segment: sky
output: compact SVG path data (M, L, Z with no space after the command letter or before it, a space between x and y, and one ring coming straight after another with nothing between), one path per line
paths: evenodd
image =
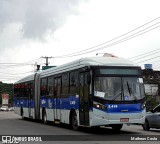
M44 56L53 57L49 59L49 65L55 65L57 66L84 57L91 57L96 55L101 56L105 53L110 53L120 57L129 59L135 62L143 68L143 65L147 63L152 64L155 70L160 70L160 40L159 42L160 34L160 8L159 10L160 1L158 0L113 0L112 1L106 0L30 0L0 0L0 55L1 53L0 62L0 81L7 83L12 83L27 75L34 73L35 65L45 65L45 61Z

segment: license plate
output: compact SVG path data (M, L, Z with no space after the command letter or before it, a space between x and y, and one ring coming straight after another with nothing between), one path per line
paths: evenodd
M120 118L120 122L129 122L129 118Z

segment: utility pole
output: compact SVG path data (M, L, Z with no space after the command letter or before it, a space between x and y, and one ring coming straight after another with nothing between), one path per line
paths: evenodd
M48 66L49 62L48 64L48 59L50 58L50 59L54 57L48 57L47 56L43 57L43 55L41 58L45 58L46 60L46 66Z

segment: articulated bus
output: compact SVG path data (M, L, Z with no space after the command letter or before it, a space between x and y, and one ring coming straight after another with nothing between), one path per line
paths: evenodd
M15 112L24 118L26 117L31 119L42 120L46 125L47 121L51 121L57 124L63 123L71 125L74 130L78 130L80 126L86 127L90 127L109 126L116 130L120 130L124 124L143 124L145 120L146 111L145 104L145 98L144 91L143 80L141 72L141 68L130 61L122 58L109 56L105 57L100 57L82 58L78 60L59 66L55 67L33 74L22 79L14 83L14 106Z

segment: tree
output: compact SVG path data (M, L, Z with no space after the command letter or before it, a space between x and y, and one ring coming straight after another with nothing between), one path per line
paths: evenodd
M146 96L146 107L147 111L149 111L153 109L157 104L158 106L158 103L155 98L156 97L150 96Z

